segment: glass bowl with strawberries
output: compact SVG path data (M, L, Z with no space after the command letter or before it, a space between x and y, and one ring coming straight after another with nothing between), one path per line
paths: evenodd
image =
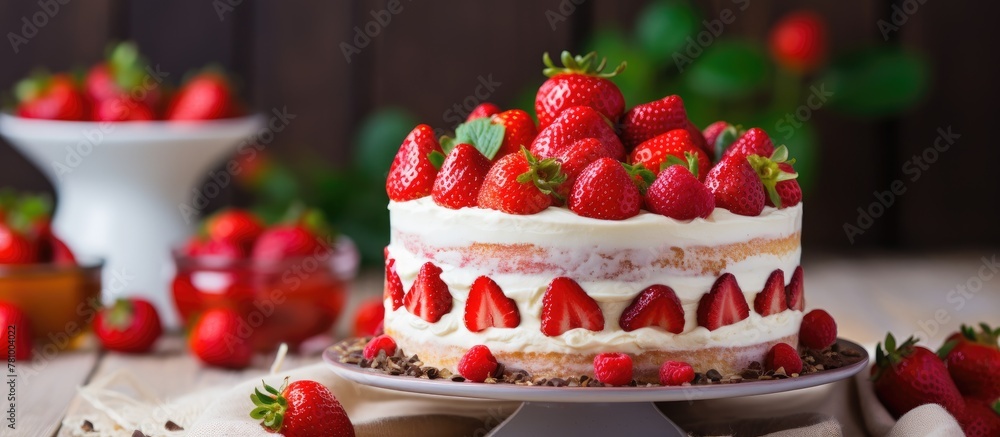
M27 327L24 333L27 345L33 343L48 355L75 346L81 335L88 331L90 323L100 305L102 259L77 259L71 250L51 229L50 220L51 203L44 196L20 196L6 189L0 193L0 305L18 313Z
M311 337L330 332L341 314L347 299L347 286L356 274L360 258L357 249L350 239L329 230L318 213L311 211L268 227L254 214L238 209L229 209L209 217L201 227L201 232L174 252L176 271L172 286L174 301L182 320L187 324L194 323L202 313L214 308L230 308L237 312L241 319L233 335L250 342L257 351L269 351L284 341L294 347Z

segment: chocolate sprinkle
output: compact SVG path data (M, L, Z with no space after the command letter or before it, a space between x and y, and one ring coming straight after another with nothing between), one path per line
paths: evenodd
M165 429L169 431L182 431L185 429L174 422L170 420L168 420L165 425Z
M711 369L706 372L706 377L714 382L722 379L722 374L715 369Z
M92 432L95 430L93 424L93 423L88 420L84 420L82 424L81 425L81 430L85 432Z
M148 437L148 436L144 434L144 433L137 429L132 433L132 437Z

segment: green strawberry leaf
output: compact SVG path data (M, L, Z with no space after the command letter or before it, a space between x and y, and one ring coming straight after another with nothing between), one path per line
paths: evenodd
M459 125L456 129L454 138L445 136L441 138L440 143L445 156L459 144L465 143L473 146L488 159L492 160L498 152L502 144L505 132L505 127L501 124L495 124L488 118L484 117L467 122Z
M734 142L746 132L740 125L728 125L718 136L713 146L715 154L716 162L720 160L725 152L733 142Z
M435 168L439 170L442 167L446 157L444 153L434 150L427 155L428 159ZM454 148L453 144L445 153L449 153ZM442 145L445 139L451 139L448 137L442 137Z

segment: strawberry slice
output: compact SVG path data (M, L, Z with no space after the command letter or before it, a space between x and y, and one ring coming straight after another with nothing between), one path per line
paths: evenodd
M386 263L385 280L384 293L383 300L390 299L393 311L403 305L404 295L404 288L394 265L395 259L389 258Z
M785 289L787 307L792 310L803 311L805 307L803 277L803 270L801 266L798 266L794 271L789 283Z
M710 292L702 297L699 303L697 317L698 325L706 328L711 331L737 322L749 317L749 306L734 276L730 273L726 273L719 277L712 287Z
M416 280L404 297L404 304L409 312L421 318L430 323L434 323L440 320L442 316L450 312L452 308L453 300L446 283L439 277L443 270L428 261L420 269Z
M604 327L604 319L602 311L596 302L572 279L565 277L557 277L549 285L543 298L543 305L541 319L541 331L547 336L552 337L560 335L571 329L581 328L593 331L601 331Z
M520 317L518 309L514 300L506 297L500 287L491 279L485 276L480 276L472 284L465 308L465 325L472 332L480 332L490 327L507 328L517 327L520 323Z
M486 175L491 167L490 161L471 145L462 143L456 146L447 156L435 179L432 191L432 198L435 203L446 208L455 209L476 206L479 192Z
M788 308L786 302L783 270L777 269L770 274L762 291L758 293L754 300L754 310L762 316L766 316L782 312Z
M421 124L412 130L405 139L396 154L390 168L386 182L386 188L389 198L394 201L406 201L424 197L431 194L437 172L437 169L429 159L432 152L443 153L432 128L425 124Z
M620 327L628 332L644 327L658 326L671 333L678 334L682 332L685 324L683 308L673 289L665 285L655 284L644 289L623 312L619 322Z

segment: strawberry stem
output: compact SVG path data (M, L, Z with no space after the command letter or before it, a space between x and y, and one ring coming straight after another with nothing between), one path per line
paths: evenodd
M634 183L636 184L642 195L645 195L649 187L656 180L656 175L642 164L638 163L632 165L625 163L621 163Z
M911 336L904 342L897 347L896 340L890 331L886 336L884 342L876 345L876 373L870 378L874 381L879 379L884 371L900 362L905 357L911 354L913 346L917 343L917 339ZM883 351L883 344L885 348Z
M261 425L266 429L272 432L280 432L285 415L288 409L288 404L286 399L282 394L288 386L289 381L289 377L285 377L282 386L277 389L267 384L262 379L263 388L267 393L261 392L259 388L254 388L254 393L249 396L255 407L250 413L250 417L256 420L262 420Z
M690 171L695 178L699 177L698 161L696 156L690 152L684 152L685 159L681 159L673 155L668 155L664 163L661 164L660 171L662 171L673 165L679 165L684 167L689 171Z
M522 145L521 151L524 155L529 165L529 170L516 178L518 182L523 184L532 183L544 194L551 196L560 201L564 200L563 196L557 192L559 185L566 181L567 176L561 171L561 164L554 158L547 158L540 161Z
M590 76L605 78L610 78L619 74L625 70L627 63L623 61L612 72L602 72L607 65L607 59L603 58L596 66L592 66L597 57L597 53L593 51L583 56L574 56L568 51L563 51L560 57L563 67L557 67L552 60L547 51L543 55L543 62L546 68L543 69L543 74L548 77L552 77L559 74L580 74Z
M798 172L790 172L783 170L779 164L785 163L790 165L794 163L794 159L788 159L788 150L786 146L782 145L775 149L771 157L765 157L758 155L752 155L747 158L751 165L758 174L771 201L778 209L782 208L781 198L776 189L777 183L783 181L797 178Z

